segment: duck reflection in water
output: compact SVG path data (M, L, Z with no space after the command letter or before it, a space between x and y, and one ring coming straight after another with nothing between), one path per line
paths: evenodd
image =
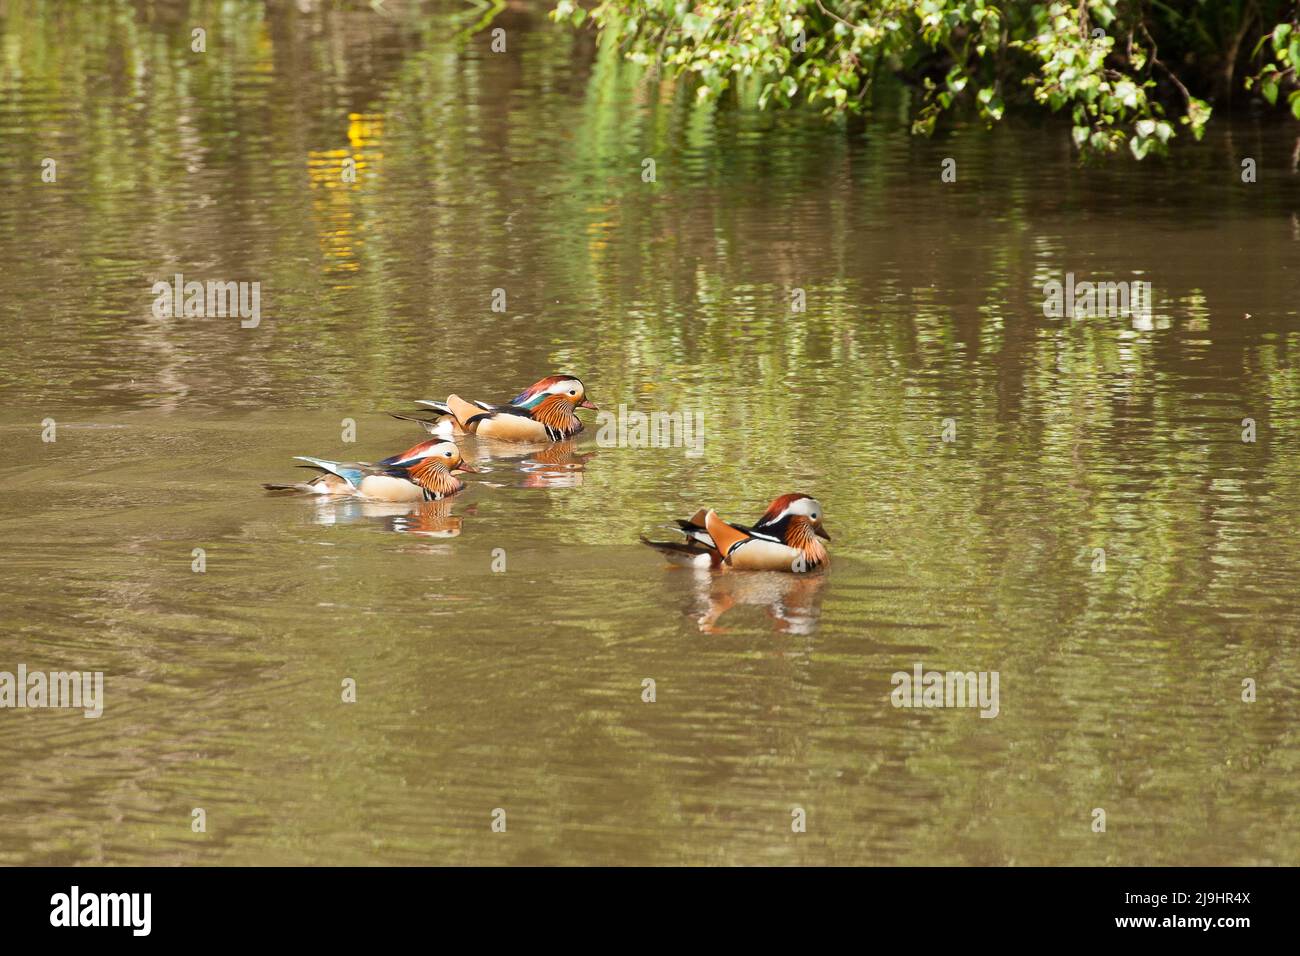
M755 606L763 608L776 634L809 635L816 631L820 618L823 591L828 574L822 573L794 575L771 571L719 574L700 569L677 569L668 576L688 575L693 578L694 596L691 612L701 633L712 634L727 633L727 629L719 625L719 619L737 606Z
M497 461L516 464L520 473L519 488L570 488L582 486L586 463L596 455L594 451L578 453L576 440L572 439L551 443L520 444L479 438L475 445L476 460L481 464Z
M390 531L431 537L452 538L461 535L463 517L452 513L453 499L445 499L416 503L377 502L354 499L333 500L325 499L317 501L316 523L324 525L377 521ZM463 511L471 516L474 512L474 506L470 506Z

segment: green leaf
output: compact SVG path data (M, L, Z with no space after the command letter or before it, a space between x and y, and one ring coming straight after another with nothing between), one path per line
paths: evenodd
M1292 31L1292 26L1288 23L1281 23L1276 26L1272 34L1272 44L1275 51L1280 53L1287 42L1288 37Z
M704 39L711 25L712 20L692 13L686 13L682 18L682 30L689 36L697 42Z

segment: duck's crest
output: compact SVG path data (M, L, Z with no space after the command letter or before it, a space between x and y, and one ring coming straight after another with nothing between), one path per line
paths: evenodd
M511 405L522 406L529 406L532 400L547 389L559 382L575 378L571 375L557 374L545 377L527 388L511 401Z
M798 500L810 498L809 495L798 493L789 493L775 499L757 523L761 525L773 523L788 507Z
M401 453L381 460L378 464L387 465L393 465L397 463L420 458L435 446L446 443L449 439L439 437L420 442Z

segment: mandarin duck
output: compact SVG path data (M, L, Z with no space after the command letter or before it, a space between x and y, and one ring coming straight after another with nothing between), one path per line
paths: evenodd
M454 475L459 472L478 473L463 459L456 443L445 439L430 439L375 464L350 462L334 462L306 456L294 457L309 464L298 467L314 468L321 473L308 482L290 483L264 483L267 490L295 490L316 494L350 496L376 501L401 502L437 500L460 492L466 485Z
M831 540L822 523L823 508L818 501L804 494L786 494L774 500L765 513L750 527L724 522L713 509L700 509L690 520L679 520L676 524L686 537L685 542L654 542L641 535L641 541L665 555L671 563L700 568L712 568L806 572L829 564L829 553L818 537Z
M467 401L452 393L445 402L426 400L416 402L437 414L431 419L402 415L392 417L419 422L429 433L443 437L464 434L515 442L553 442L572 437L583 430L583 424L574 413L576 408L598 410L596 405L587 400L582 382L573 376L556 374L542 379L523 391L507 404L494 405L480 401Z

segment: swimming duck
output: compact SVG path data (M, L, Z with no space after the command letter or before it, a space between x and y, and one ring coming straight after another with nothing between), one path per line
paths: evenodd
M493 405L480 401L467 401L452 393L445 402L426 400L416 402L437 414L432 420L399 414L393 417L418 422L431 434L447 438L457 434L473 434L483 437L516 442L559 441L572 437L583 430L583 424L574 413L576 408L598 410L597 406L587 399L582 381L572 376L557 374L542 379L523 391L507 404Z
M352 462L334 462L306 456L294 456L321 473L310 481L290 484L267 483L263 486L269 490L295 490L318 494L350 496L376 501L401 502L438 500L464 490L465 483L455 477L456 473L478 473L463 458L455 443L445 439L430 439L375 464Z
M825 566L829 563L829 553L818 537L829 541L830 537L822 523L823 508L817 500L802 494L786 494L774 500L765 513L750 527L724 522L713 509L700 509L690 520L678 520L677 525L686 537L686 542L654 542L641 535L641 541L665 555L672 563L701 568L724 568L802 572Z

